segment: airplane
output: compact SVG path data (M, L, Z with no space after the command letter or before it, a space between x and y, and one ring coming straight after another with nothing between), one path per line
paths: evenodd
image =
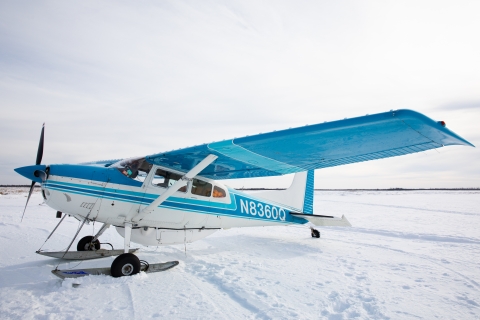
M60 164L42 165L45 124L42 128L35 166L18 167L15 171L32 181L23 215L26 209L35 184L40 182L42 195L46 204L57 211L57 218L64 216L52 233L56 230L67 214L83 222L63 256L67 253L85 223L94 222L104 223L99 231L78 241L77 252L70 252L74 257L86 259L98 257L100 246L99 237L112 225L124 239L124 249L110 255L118 255L109 267L113 277L129 276L138 273L141 267L140 259L129 249L132 242L147 246L167 245L189 243L206 237L221 229L244 227L290 225L295 224L311 226L311 236L319 237L319 231L312 226L351 226L345 216L318 215L313 213L314 171L318 169L409 154L452 145L475 146L448 129L444 121L435 121L418 112L410 110L392 110L387 112L226 140L139 157L79 164ZM278 176L294 173L292 185L285 190L245 193L227 186L223 182L230 179Z

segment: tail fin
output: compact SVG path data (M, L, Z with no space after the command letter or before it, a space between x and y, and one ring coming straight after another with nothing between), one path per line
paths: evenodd
M284 205L295 211L307 214L313 214L314 179L314 170L307 171L301 172L295 174L292 184L288 189L279 191L267 191L258 193L255 195Z

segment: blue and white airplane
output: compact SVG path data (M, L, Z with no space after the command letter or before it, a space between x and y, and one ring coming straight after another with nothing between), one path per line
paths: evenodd
M64 164L41 165L45 132L42 128L36 164L14 170L32 181L27 205L35 183L41 183L41 190L45 203L57 211L57 217L65 213L83 222L96 221L104 224L97 234L85 237L78 242L77 251L100 250L99 236L110 226L115 226L119 234L124 237L124 253L118 256L111 266L111 274L116 277L131 275L140 272L140 262L137 256L130 252L130 242L153 246L177 244L199 240L223 228L304 224L319 226L351 226L346 218L313 214L314 170L353 163L397 156L453 145L473 145L446 128L443 121L438 122L412 110L397 110L383 113L221 141L157 154L114 161L103 161L72 165ZM295 173L292 184L287 190L246 194L226 186L223 181L230 179L276 176ZM319 237L318 231L312 228L312 236Z

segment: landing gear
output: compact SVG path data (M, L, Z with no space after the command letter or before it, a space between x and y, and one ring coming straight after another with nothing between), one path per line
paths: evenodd
M94 251L100 249L100 243L98 239L92 240L95 238L92 236L85 236L78 242L77 247L77 251Z
M313 228L311 228L311 236L314 238L320 238L320 232L317 230Z
M111 275L114 277L130 276L139 273L141 266L139 258L135 254L129 253L132 228L132 224L127 221L124 225L125 229L124 242L124 253L118 256L113 262L111 266Z
M51 257L69 260L83 260L94 259L119 255L113 262L111 267L81 269L73 270L72 269L62 270L55 269L51 272L62 279L69 278L75 278L90 275L110 275L114 277L119 277L135 275L141 271L149 273L165 271L178 265L179 261L172 261L161 263L149 264L132 253L138 249L130 249L130 242L132 227L131 223L125 223L125 240L124 242L125 248L122 250L114 250L112 245L112 250L100 249L100 243L97 239L110 225L104 224L95 236L86 236L79 241L77 247L77 251L69 252L70 248L74 242L83 225L88 220L87 216L68 246L66 251L54 252L45 252L40 249L36 253ZM67 215L65 214L45 242L49 239ZM123 250L124 253L120 254Z
M114 277L130 276L136 274L140 272L140 267L141 267L139 258L135 255L131 253L125 253L118 256L113 262L111 266L111 275Z

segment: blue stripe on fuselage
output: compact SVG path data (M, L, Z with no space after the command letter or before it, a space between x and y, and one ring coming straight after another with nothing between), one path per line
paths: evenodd
M208 201L171 197L160 205L161 208L186 211L204 214L209 214L236 217L282 223L305 223L304 219L301 219L291 216L285 208L273 206L260 200L235 193L235 191L230 190L230 198L231 202L228 204ZM160 195L118 189L106 188L95 186L47 180L44 185L45 188L58 191L84 195L125 202L146 205L151 203ZM280 215L275 219L257 215L255 210L255 215L252 215L253 211L247 210L241 208L241 200L243 204L252 202L255 208L266 207L277 207L277 213L281 208L285 212L284 216L286 220L280 220Z

